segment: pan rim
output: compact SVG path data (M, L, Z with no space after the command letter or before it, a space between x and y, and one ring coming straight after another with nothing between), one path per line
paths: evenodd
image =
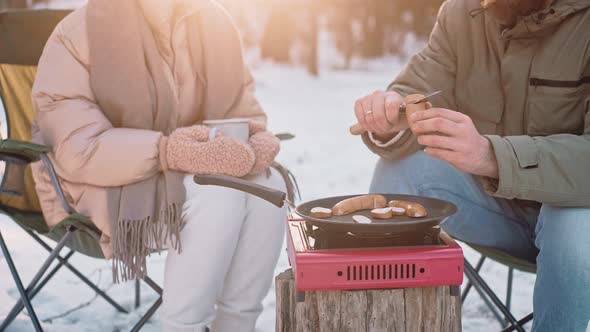
M412 199L427 200L433 202L441 203L448 206L448 211L444 214L431 217L419 218L412 220L389 222L385 223L383 222L367 224L361 224L350 222L345 222L326 219L314 218L305 213L302 213L302 207L308 206L316 202L320 202L328 200L342 200L367 194L335 196L312 200L302 203L296 206L295 211L299 216L314 225L319 227L323 227L327 229L334 228L342 228L341 232L349 232L356 231L366 233L384 232L384 230L393 232L397 229L402 229L415 227L418 228L430 225L439 225L451 216L458 212L457 206L453 203L442 199L431 197L417 195L399 194L391 194L373 193L383 195L387 197L395 196L397 198L404 200L412 201Z

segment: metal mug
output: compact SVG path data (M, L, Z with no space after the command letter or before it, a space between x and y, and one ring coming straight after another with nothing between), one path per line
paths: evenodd
M235 118L231 119L207 120L203 122L204 125L210 128L210 140L213 140L216 136L218 132L224 133L222 134L227 137L231 137L239 140L244 143L247 143L249 138L249 124L250 120L246 119Z

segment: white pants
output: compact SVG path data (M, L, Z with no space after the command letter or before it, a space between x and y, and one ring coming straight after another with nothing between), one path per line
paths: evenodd
M191 176L186 176L184 183L187 193L182 216L187 223L181 233L182 249L180 254L173 250L168 251L165 272L163 302L161 315L164 332L203 332L208 325L213 332L253 331L258 317L262 311L262 301L270 287L284 236L286 211L254 196L236 190L214 186L201 186L194 183ZM256 183L276 189L285 190L282 177L273 169L270 178L266 173L250 180Z

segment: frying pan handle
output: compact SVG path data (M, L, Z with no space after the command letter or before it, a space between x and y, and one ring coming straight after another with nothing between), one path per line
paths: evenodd
M238 178L221 175L200 175L198 174L194 176L194 182L201 185L211 185L231 188L251 194L267 201L278 207L283 207L286 199L286 193L263 186Z

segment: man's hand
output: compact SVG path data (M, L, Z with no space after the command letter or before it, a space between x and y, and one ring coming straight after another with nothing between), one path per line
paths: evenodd
M387 140L394 136L396 133L409 128L406 116L400 116L399 111L400 106L405 100L398 93L391 91L386 92L382 91L376 91L356 101L355 106L355 114L358 120L364 129L377 135L379 138Z
M426 147L425 152L431 156L448 162L460 170L472 174L494 178L499 178L498 164L491 143L477 131L470 117L461 113L441 108L432 108L427 110L414 113L411 117L413 131L421 145Z

